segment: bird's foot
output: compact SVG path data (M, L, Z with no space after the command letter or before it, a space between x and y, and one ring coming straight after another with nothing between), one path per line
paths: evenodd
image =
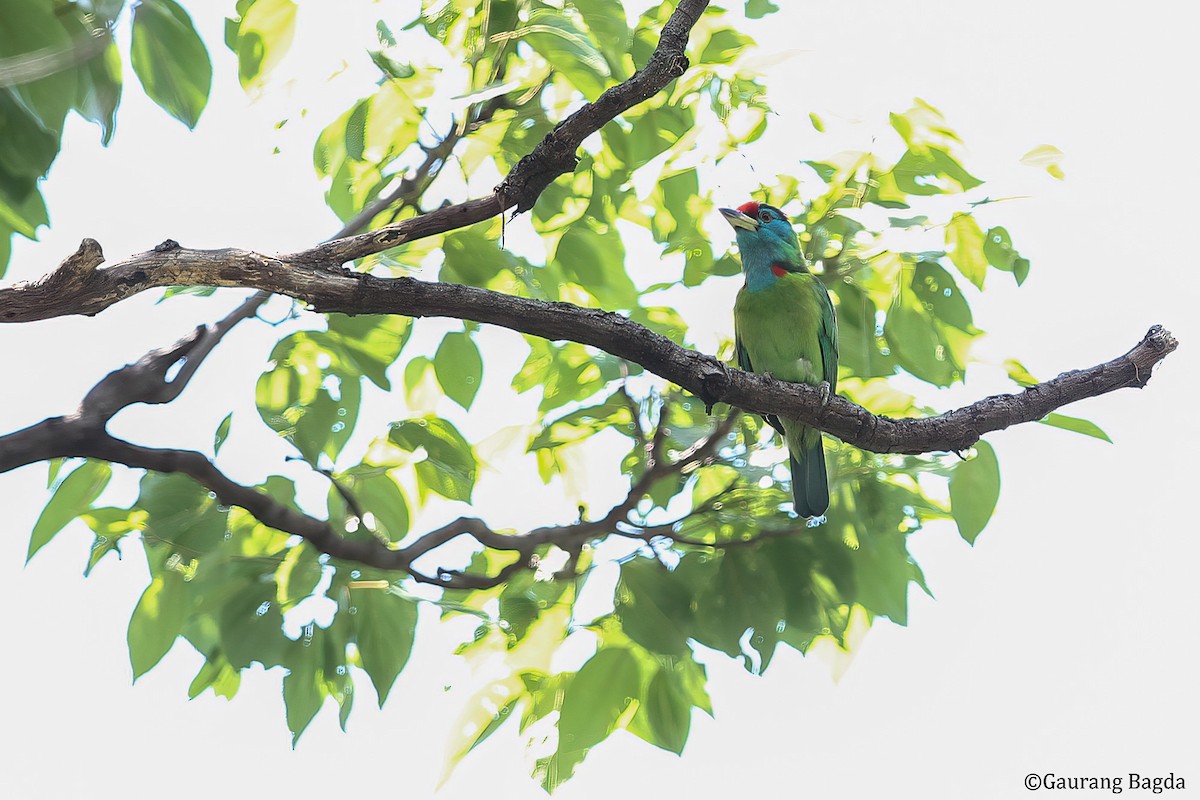
M807 528L814 528L824 524L827 520L825 514L808 518L806 525Z
M815 386L817 390L821 401L821 407L824 408L828 406L832 396L832 392L830 384L827 380L820 383Z

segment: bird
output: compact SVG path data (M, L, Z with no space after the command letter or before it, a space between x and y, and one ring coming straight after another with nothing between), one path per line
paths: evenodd
M774 206L752 201L735 208L720 208L720 213L735 231L745 282L736 297L733 310L737 364L742 370L767 374L784 381L810 384L819 387L825 400L836 391L838 360L838 337L834 307L823 282L808 269L794 228L786 215ZM763 418L782 435L790 454L794 511L814 523L822 520L829 505L828 479L821 431L793 420L767 415Z

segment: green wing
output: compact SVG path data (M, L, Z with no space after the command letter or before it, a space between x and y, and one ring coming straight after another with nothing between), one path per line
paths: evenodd
M823 284L818 283L820 290L819 294L821 298L821 323L818 336L823 364L823 379L829 383L831 395L835 393L838 374L838 337L836 319L831 299Z
M735 350L737 362L740 369L749 372L755 371L751 362L748 354L742 344L740 337L735 334ZM777 431L782 435L786 435L782 424L778 417L774 415L762 415L763 419ZM836 365L833 372L836 378Z

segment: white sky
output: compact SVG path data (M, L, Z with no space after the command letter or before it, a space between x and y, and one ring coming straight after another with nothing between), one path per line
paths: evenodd
M1003 488L997 514L973 550L948 525L932 525L910 541L937 600L912 592L909 628L879 622L840 682L831 680L829 663L781 650L765 678L752 678L722 655L707 659L716 720L697 714L683 759L658 751L621 732L595 750L559 797L652 796L683 791L702 798L753 791L812 797L1003 798L1022 796L1026 772L1092 776L1177 775L1200 797L1197 580L1200 551L1194 519L1197 364L1196 155L1197 12L1179 3L947 2L792 2L753 33L767 49L800 51L772 71L773 137L749 156L759 175L889 135L886 115L919 96L940 108L971 148L967 163L993 196L1030 195L980 210L982 223L1004 224L1034 267L1023 289L994 273L988 293L972 300L978 326L990 332L978 355L993 362L1016 355L1040 378L1107 360L1130 348L1153 323L1164 323L1183 343L1143 392L1126 390L1065 409L1101 424L1115 446L1033 424L990 436L1002 462ZM369 794L429 795L438 779L459 698L442 687L465 683L464 667L448 654L461 631L429 627L382 713L363 675L348 735L327 705L292 752L276 672L248 676L234 702L185 694L202 659L183 644L131 688L124 630L147 576L137 557L105 563L83 581L90 532L74 524L23 568L29 530L45 502L45 468L37 465L0 477L8 534L0 538L0 605L7 625L0 674L7 745L0 748L0 795L21 798ZM235 83L215 12L199 22L218 64L212 103L194 135L157 110L132 86L124 98L114 147L102 150L95 128L75 123L45 189L54 225L39 244L18 244L8 279L34 279L92 235L113 261L170 237L192 246L298 249L336 229L310 171L314 119L274 132L275 110L248 106ZM99 315L0 328L0 419L5 432L67 410L106 372L216 316L237 298L155 304L149 292ZM235 408L234 440L221 463L251 483L278 467L282 449L236 441L254 423L251 390L277 332L248 326L232 335L172 408L132 410L113 429L142 442L207 449L219 419ZM498 733L461 766L439 797L539 797L514 728ZM502 475L485 475L478 513L514 525L544 523L571 508L551 490L514 504ZM317 5L301 9L325 42L339 41L340 29L370 32L381 6L358 0L316 19ZM973 367L967 384L938 403L965 402L1007 388L995 369ZM1016 162L1042 142L1065 150L1065 183ZM724 321L731 293L722 283L702 291L697 320ZM501 335L486 350L497 386L517 353ZM481 405L464 428L483 434L508 423ZM375 397L372 414L395 416L398 398ZM831 125L824 137L807 126L810 109ZM396 23L412 19L411 3L394 3ZM726 176L732 203L742 201L736 176ZM353 73L337 84L349 103ZM597 487L597 504L618 488Z

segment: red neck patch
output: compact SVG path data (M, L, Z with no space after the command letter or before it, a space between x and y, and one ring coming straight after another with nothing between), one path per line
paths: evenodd
M754 201L750 201L738 207L738 211L751 217L757 217L759 210L759 203Z
M782 277L788 274L788 270L779 263L775 263L771 265L771 270L773 274L777 277Z

